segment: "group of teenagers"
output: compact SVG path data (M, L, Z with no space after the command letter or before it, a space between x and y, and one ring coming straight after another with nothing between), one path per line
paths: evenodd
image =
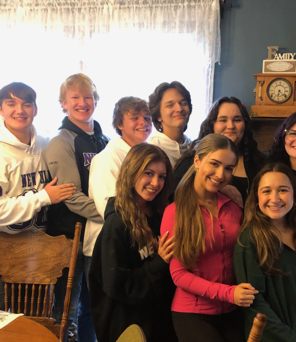
M138 324L143 330L148 342L242 342L247 340L256 313L264 313L268 320L262 336L262 342L296 342L296 112L287 118L277 130L271 150L264 154L259 151L253 136L251 120L245 107L236 97L222 97L215 102L201 125L198 138L192 142L185 134L192 110L190 93L180 82L161 83L149 97L149 102L135 97L124 97L116 103L113 114L113 126L119 136L109 141L93 117L99 96L91 79L84 74L76 74L67 78L61 87L59 98L65 117L57 135L49 141L37 135L32 122L37 113L36 94L32 88L22 83L14 82L0 89L0 230L14 235L25 230L43 230L54 236L63 234L73 240L75 223L83 223L71 298L69 327L78 312L78 342L115 342L129 325ZM59 323L62 315L67 273L65 269L56 285L53 316ZM0 280L0 309L3 309L3 286Z

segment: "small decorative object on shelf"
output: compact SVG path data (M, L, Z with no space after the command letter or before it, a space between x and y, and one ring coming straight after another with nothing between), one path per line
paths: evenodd
M277 53L278 49L278 46L268 46L268 59L263 61L263 66L262 73L253 74L257 80L255 95L255 105L251 106L250 117L287 117L296 111L296 53L282 53L284 54Z
M282 53L284 54L277 53L278 49L278 46L271 46L267 47L269 52L268 55L268 59L264 60L263 59L263 64L262 73L296 73L296 53Z

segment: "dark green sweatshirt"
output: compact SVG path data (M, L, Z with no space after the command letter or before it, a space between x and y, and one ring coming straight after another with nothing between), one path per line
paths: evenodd
M279 256L277 267L285 272L289 272L289 275L280 276L263 274L258 262L256 246L250 240L249 231L245 229L240 238L241 243L247 247L243 247L238 244L235 246L234 257L234 265L237 283L249 283L259 291L252 305L248 308L243 308L245 316L245 326L246 336L248 336L254 319L257 313L262 313L266 315L267 319L267 323L264 329L261 342L296 342L296 252L284 244L283 249Z

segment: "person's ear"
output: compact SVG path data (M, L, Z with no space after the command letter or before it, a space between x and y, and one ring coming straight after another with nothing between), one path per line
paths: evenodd
M67 102L65 101L60 102L62 103L63 108L67 111L68 109Z
M194 163L196 170L199 170L200 165L201 161L198 155L197 154L194 158Z
M121 120L120 119L121 123L116 127L120 130L123 131L124 129L124 123L127 119L128 121L128 114L126 113L124 113Z
M35 107L34 117L36 117L37 113L38 113L38 109L37 105L34 105Z

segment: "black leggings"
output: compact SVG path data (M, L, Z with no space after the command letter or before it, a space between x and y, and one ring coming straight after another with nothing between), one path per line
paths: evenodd
M218 315L211 315L188 313L172 312L173 323L179 342L245 342L243 317L239 309L232 311L234 312Z

